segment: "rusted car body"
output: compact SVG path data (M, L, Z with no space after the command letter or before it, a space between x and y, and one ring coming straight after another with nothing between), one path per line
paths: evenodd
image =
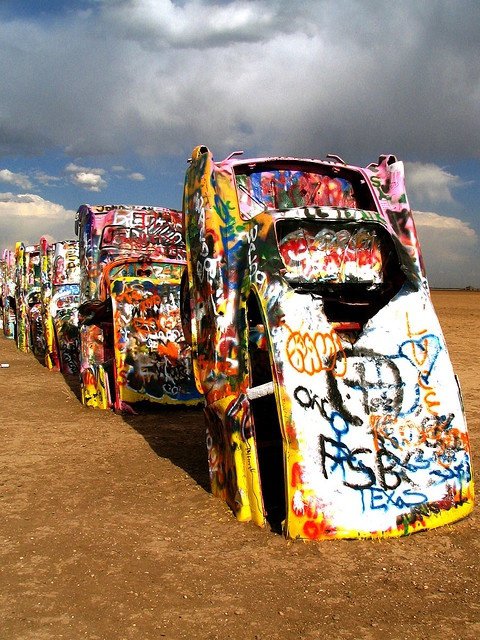
M15 253L11 250L5 249L0 262L0 268L1 272L0 277L1 289L0 293L1 299L1 308L3 332L4 336L10 339L15 339L15 325L16 321L15 306Z
M182 233L180 212L168 208L129 206L84 206L78 210L77 223L80 246L80 335L81 347L80 366L83 402L90 406L128 411L134 404L143 401L177 404L197 403L199 399L192 376L190 349L183 336L179 308L179 293L181 276L185 266L185 249Z
M317 539L399 536L457 521L473 509L473 484L468 436L461 394L430 297L412 214L405 190L403 163L388 155L365 168L350 166L333 156L323 161L291 158L242 159L235 155L216 163L207 147L196 147L185 180L184 203L188 274L186 313L190 318L193 363L197 387L205 395L209 468L213 492L227 502L240 520L278 527L290 538Z
M40 244L41 260L41 295L43 326L45 345L45 363L48 368L58 370L66 374L79 374L79 348L78 325L79 286L80 275L79 256L79 243L75 240L67 240L49 244L46 238L41 238Z

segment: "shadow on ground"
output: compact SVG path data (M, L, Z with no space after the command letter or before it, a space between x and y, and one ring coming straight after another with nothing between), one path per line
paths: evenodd
M70 374L63 373L62 375L66 383L78 401L82 403L81 383L78 375Z
M157 455L168 459L175 465L181 468L193 478L203 489L210 492L210 486L205 438L205 428L203 411L202 407L184 407L151 405L143 402L141 407L136 407L137 415L122 414L122 419L142 436Z
M163 405L147 402L140 402L135 404L135 414L122 413L118 414L123 420L143 437L152 449L158 456L169 459L174 465L182 469L191 476L193 480L205 490L210 492L210 483L208 469L204 418L202 406L193 407L185 406ZM80 376L61 374L79 403L82 403ZM90 412L103 410L90 408Z

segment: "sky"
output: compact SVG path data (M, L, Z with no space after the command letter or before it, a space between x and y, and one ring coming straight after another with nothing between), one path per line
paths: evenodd
M480 2L476 0L301 0L0 0L0 249L13 248L16 241L37 242L42 234L53 240L74 238L74 213L81 204L139 204L180 208L186 164L195 145L207 145L219 161L235 150L244 150L244 157L288 156L324 159L327 153L339 154L348 164L365 166L383 154L393 154L405 163L407 190L414 214L431 287L480 287Z

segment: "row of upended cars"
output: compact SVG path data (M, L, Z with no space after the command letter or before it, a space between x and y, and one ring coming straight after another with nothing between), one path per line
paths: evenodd
M212 491L227 503L239 520L265 524L293 539L393 537L454 522L472 511L474 496L471 457L461 393L431 300L412 214L405 189L403 164L393 156L383 156L367 167L353 167L334 155L322 160L287 158L244 159L238 152L217 163L207 147L195 147L186 173L182 212L162 207L130 206L81 206L75 219L76 240L26 246L20 243L2 258L2 310L5 336L14 337L20 350L30 350L50 368L80 376L84 405L129 412L145 401L167 404L204 404L207 452Z

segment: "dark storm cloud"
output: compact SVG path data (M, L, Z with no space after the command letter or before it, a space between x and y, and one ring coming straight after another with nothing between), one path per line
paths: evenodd
M357 163L375 160L371 150L392 151L414 160L430 160L436 156L479 157L480 85L479 47L480 3L312 1L304 3L256 1L215 2L152 0L102 0L88 4L90 11L64 13L55 21L38 22L24 17L0 24L0 148L3 154L61 148L73 156L112 154L128 150L145 154L188 154L195 143L207 143L220 156L238 147L263 153L318 156L332 150Z

